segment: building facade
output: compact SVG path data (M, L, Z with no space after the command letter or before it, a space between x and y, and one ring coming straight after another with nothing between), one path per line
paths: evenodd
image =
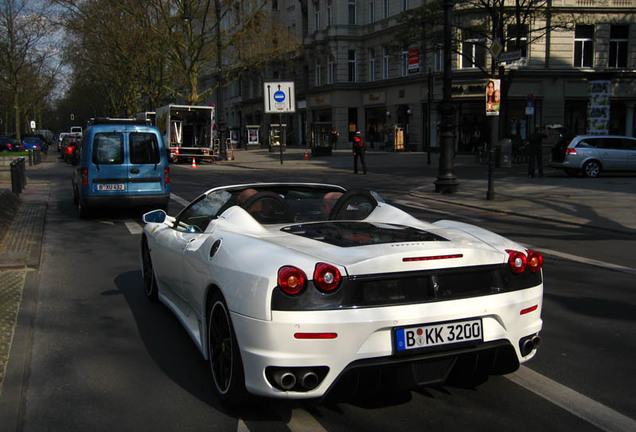
M356 131L361 131L372 149L421 151L438 147L439 105L442 97L443 53L437 41L425 39L407 45L398 37L407 30L399 15L423 6L422 0L280 0L271 2L272 18L281 20L303 43L303 56L297 61L268 65L257 71L249 71L233 82L225 93L226 120L236 136L245 137L248 124L261 126L261 144L267 144L269 125L282 122L287 125L287 144L313 146L326 145L332 127L340 132L339 148L347 147ZM524 139L534 125L561 125L573 133L613 133L630 136L636 135L636 0L548 0L549 14L542 13L531 20L530 27L510 26L504 31L517 34L515 47L485 39L470 31L471 25L488 19L484 11L467 5L453 8L453 34L458 43L452 55L452 92L455 109L456 151L475 151L476 142L486 136L486 83L493 77L503 78L508 84L501 102L499 136ZM295 81L297 111L282 118L272 118L263 112L263 83L270 81ZM491 68L493 55L506 67ZM564 24L551 26L550 19Z

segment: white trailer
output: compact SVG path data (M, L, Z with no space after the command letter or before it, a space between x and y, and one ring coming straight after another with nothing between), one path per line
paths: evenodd
M163 136L165 144L169 153L169 159L173 162L178 162L179 160L206 159L212 160L215 156L213 145L216 133L215 126L215 108L211 106L201 106L179 105L170 104L156 109L156 124Z

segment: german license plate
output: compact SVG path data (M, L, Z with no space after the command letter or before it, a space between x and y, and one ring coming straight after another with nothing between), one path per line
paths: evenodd
M418 349L467 342L483 341L482 323L481 319L472 319L459 321L422 325L395 329L395 342L397 351L402 352L414 349Z
M94 188L98 191L124 191L125 189L125 184L121 183L119 184L96 184Z

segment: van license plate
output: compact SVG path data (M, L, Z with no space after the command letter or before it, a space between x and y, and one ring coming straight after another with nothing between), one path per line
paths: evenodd
M417 349L450 344L479 341L483 341L482 323L481 319L466 320L408 327L395 329L395 338L396 350L402 352L413 349Z
M96 185L95 186L95 190L100 191L124 191L125 189L125 184L98 184Z

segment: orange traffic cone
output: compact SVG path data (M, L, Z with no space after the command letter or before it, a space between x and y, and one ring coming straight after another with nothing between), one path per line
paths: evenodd
M196 169L197 169L196 163L196 159L193 157L192 161L192 165L191 168Z
M304 154L304 159L309 159L309 154L307 149Z

